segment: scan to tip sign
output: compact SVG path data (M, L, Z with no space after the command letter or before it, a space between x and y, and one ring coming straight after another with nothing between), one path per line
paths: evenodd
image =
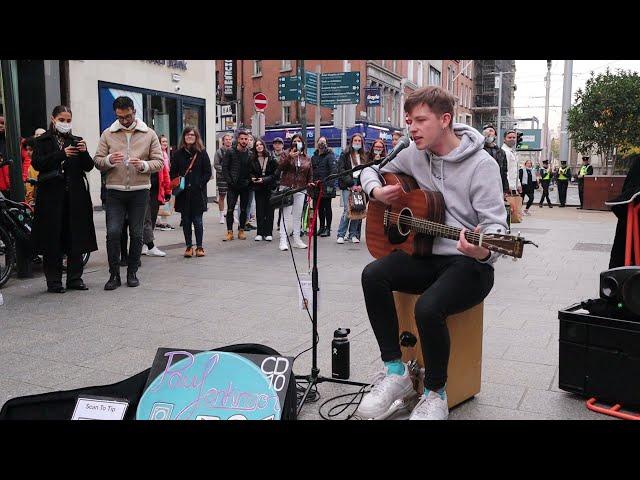
M143 394L136 413L136 419L141 420L277 420L281 418L283 406L292 371L292 360L288 357L209 351L205 352L162 348L158 350Z

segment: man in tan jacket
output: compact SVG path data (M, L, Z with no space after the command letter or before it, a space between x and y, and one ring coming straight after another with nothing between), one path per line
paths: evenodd
M119 264L120 256L120 238L126 214L129 223L131 244L128 260L127 285L134 288L140 284L136 275L143 244L143 225L151 186L150 177L151 173L159 171L163 166L161 147L156 133L137 117L132 99L122 95L114 100L113 107L117 120L102 133L94 160L98 169L106 172L106 187L107 191L106 206L107 248L110 276L105 286L105 290L113 290L121 285Z

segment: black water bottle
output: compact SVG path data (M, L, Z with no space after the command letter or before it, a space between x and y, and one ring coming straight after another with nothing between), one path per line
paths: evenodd
M350 348L349 341L347 337L350 332L350 329L338 328L334 333L334 337L332 341L332 377L340 379L348 379L350 375Z

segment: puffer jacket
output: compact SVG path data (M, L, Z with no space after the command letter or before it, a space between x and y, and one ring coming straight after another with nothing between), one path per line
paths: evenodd
M164 165L161 147L156 133L152 130L140 119L136 119L136 125L132 132L129 140L125 129L117 120L102 133L94 159L97 168L102 171L106 171L106 188L121 191L130 191L151 189L150 177L151 173L160 171ZM128 148L130 158L138 158L144 161L144 169L140 171L132 166L121 163L114 165L110 162L110 155L117 152L126 154Z
M320 153L320 151L316 150L312 158L313 181L322 180L336 172L337 168L335 154L331 148L327 148L324 152ZM330 181L325 187L324 197L335 197L335 189L334 187L335 181Z

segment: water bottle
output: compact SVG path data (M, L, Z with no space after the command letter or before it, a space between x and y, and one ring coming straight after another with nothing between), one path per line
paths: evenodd
M332 377L340 379L348 379L350 375L350 348L349 341L347 337L350 332L350 329L340 328L334 331L334 337L332 341Z

